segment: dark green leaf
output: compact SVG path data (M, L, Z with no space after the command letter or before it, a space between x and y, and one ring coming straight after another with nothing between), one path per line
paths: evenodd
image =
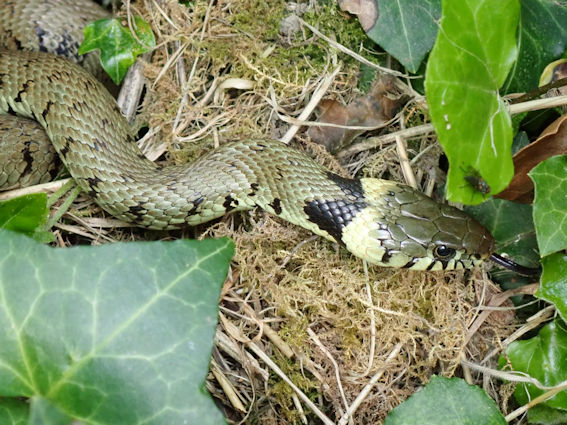
M506 350L506 357L501 357L499 362L501 367L509 363L514 371L523 372L534 378L547 387L552 387L567 379L567 332L563 327L564 325L559 319L543 327L537 336L528 340L512 342ZM517 401L522 405L537 397L547 391L539 388L532 384L518 383L514 394ZM562 391L541 404L551 408L562 409L567 409L567 391Z
M538 243L541 255L545 256L567 248L567 199L565 195L567 191L567 155L551 157L530 170L529 175L534 182L535 189L534 208L533 216L537 234Z
M544 405L537 405L528 410L528 418L530 424L555 425L563 425L567 424L567 410L563 410L555 409L548 407Z
M518 58L511 71L508 79L502 89L504 93L525 92L537 88L540 76L547 64L560 57L567 46L567 5L563 2L547 0L520 0L521 6L521 14L518 35L518 43L519 51Z
M517 262L528 267L538 267L540 257L537 250L537 244L532 215L532 206L499 199L491 199L481 204L473 207L467 207L466 211L473 216L490 231L496 241L496 252L502 254L506 254Z
M389 413L383 425L437 425L441 424L464 425L506 425L506 421L493 400L479 387L467 384L464 380L457 378L446 378L433 376L429 384L408 399Z
M44 399L65 414L87 423L128 425L141 423L164 424L184 423L223 424L222 416L203 389L215 330L219 295L234 245L228 240L181 240L173 242L121 243L96 247L49 248L15 233L0 230L0 393L6 396Z
M124 77L128 69L134 62L137 56L147 51L155 46L155 38L150 26L141 18L135 15L133 26L136 32L136 37L134 37L131 31L127 26L123 26L118 18L98 20L87 25L84 30L85 38L79 49L79 54L83 54L95 49L100 49L102 66L116 84L120 83Z
M410 72L415 73L426 54L430 51L434 43L437 32L437 21L441 14L441 0L423 0L418 2L411 0L376 0L379 14L376 22L367 33L369 37L397 59Z
M24 234L42 242L49 242L53 240L53 236L50 232L46 232L42 230L48 218L49 210L47 207L47 197L45 193L38 193L23 196L6 201L0 202L0 228L2 228Z
M563 253L557 253L544 257L542 260L543 270L540 287L535 295L551 303L555 304L557 310L563 319L567 321L567 256Z
M0 424L5 425L23 425L28 424L29 411L29 407L26 401L10 398L6 398L0 397Z
M433 124L450 163L447 186L447 197L453 201L465 203L479 203L489 196L477 190L464 177L477 176L483 179L491 189L491 193L497 193L506 187L513 174L513 167L510 149L513 135L510 117L497 91L504 82L517 53L515 36L519 13L518 0L472 0L454 1L444 0L442 10L441 29L429 58L426 76L426 93Z
M524 147L528 145L530 142L527 133L524 131L519 131L514 137L512 147L512 152L513 156L515 154ZM521 114L513 116L513 119L520 116L525 116L525 114Z

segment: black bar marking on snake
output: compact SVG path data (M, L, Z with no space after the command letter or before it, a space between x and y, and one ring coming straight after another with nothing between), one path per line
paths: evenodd
M28 80L22 84L22 89L18 91L17 95L14 99L14 103L15 102L21 103L22 101L21 95L26 92L27 88L28 88L30 83L33 83L33 80Z
M200 204L204 201L204 197L203 196L199 196L199 197L192 201L193 206L192 207L188 212L188 216L193 215L197 210Z
M367 207L367 203L363 201L346 203L344 200L321 200L317 199L306 203L303 209L309 220L323 230L330 234L337 242L342 243L342 233L344 228L350 223L357 213Z
M327 177L335 183L343 192L346 195L351 199L358 199L362 201L364 198L364 193L361 182L358 180L356 180L345 178L331 172L327 172Z
M88 187L89 185L91 195L94 196L98 193L96 189L97 189L97 185L102 181L101 179L95 176L96 177L88 178L86 180L88 183Z
M342 234L343 228L349 224L358 212L366 208L368 205L364 198L364 192L360 181L344 178L327 171L327 177L335 183L342 191L348 199L348 203L343 200L326 200L316 199L305 204L304 210L309 220L320 228L328 233L338 242L342 243Z
M31 154L30 147L31 141L26 141L24 144L25 148L20 152L23 154L23 158L26 164L25 168L24 169L21 174L24 175L28 173L32 168L32 167L34 160Z
M61 149L60 154L65 158L70 148L70 146L71 144L76 142L77 141L70 136L66 136L64 140L65 140L65 144L63 148Z
M274 199L271 203L267 204L274 210L275 214L279 215L282 213L281 200L278 198L274 198Z
M43 110L41 114L44 120L45 120L51 106L54 105L54 101L53 103L50 99L46 104L46 106Z
M412 258L412 259L402 266L402 268L410 268L419 260L416 258ZM434 262L433 260L432 265Z
M36 24L34 28L38 39L39 47L39 51L44 52L48 52L48 50L44 43L44 38L47 34L47 32L43 30L40 26Z
M386 250L383 255L381 259L381 262L385 264L389 263L389 262L392 257L392 255Z
M436 263L436 261L433 261L428 265L426 270L430 271L435 265Z
M247 195L251 197L255 196L257 191L258 191L259 185L258 183L251 183L250 186L252 190L252 191Z
M130 213L139 219L146 214L147 210L148 209L146 209L140 205L129 206L129 213Z
M228 212L232 210L237 207L239 203L237 199L232 198L231 194L230 194L225 197L225 201L223 202L223 206L226 210Z

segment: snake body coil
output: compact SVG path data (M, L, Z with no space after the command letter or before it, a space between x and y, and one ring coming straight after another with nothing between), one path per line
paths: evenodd
M371 179L350 180L333 174L303 154L280 142L247 140L226 144L188 165L161 168L144 158L113 98L98 81L77 65L48 54L2 50L0 54L0 113L8 113L33 119L41 125L70 173L83 190L91 194L99 205L117 218L148 228L165 229L205 222L230 212L258 207L326 238L343 244L350 252L375 264L383 266L434 270L472 267L489 257L494 247L493 237L479 223L458 209L438 203L410 187L390 181ZM0 181L7 164L0 155Z

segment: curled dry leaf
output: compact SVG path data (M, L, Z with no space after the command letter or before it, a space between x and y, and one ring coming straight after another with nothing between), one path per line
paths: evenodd
M310 127L307 133L312 140L326 147L327 150L333 152L347 145L357 136L371 129L377 129L385 126L395 115L402 105L406 103L409 97L397 91L394 78L390 76L383 76L373 87L368 95L355 98L347 107L336 100L324 99L318 104L319 122L336 125L338 127L328 126L316 126ZM343 128L345 126L368 127L368 130Z
M339 7L343 10L357 16L365 32L368 32L375 24L378 19L378 3L374 0L339 0Z
M549 64L544 70L541 76L540 81L540 86L554 82L567 77L567 59L560 59ZM563 86L558 89L559 95L567 95L567 86Z
M567 154L567 114L560 117L547 127L541 134L537 140L525 147L515 154L513 159L515 172L514 176L507 188L495 197L522 203L531 203L533 200L533 183L527 174L531 169L541 162L550 157L558 155Z

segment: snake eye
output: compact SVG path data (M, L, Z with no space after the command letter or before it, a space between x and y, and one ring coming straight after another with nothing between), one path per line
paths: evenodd
M451 258L455 255L456 251L455 250L444 245L438 245L433 249L433 253L437 259L442 260L446 260Z

